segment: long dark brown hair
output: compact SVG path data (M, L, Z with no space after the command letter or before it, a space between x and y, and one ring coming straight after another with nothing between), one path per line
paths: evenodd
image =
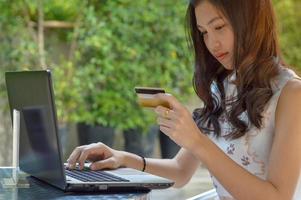
M218 120L224 112L233 130L226 136L232 139L238 138L244 135L251 126L239 117L245 111L250 123L258 128L262 128L262 112L265 106L272 96L271 80L279 74L279 65L283 64L280 54L277 37L276 22L271 0L196 0L190 2L186 13L187 25L187 29L190 43L194 50L195 60L195 70L193 78L193 85L196 93L204 103L204 107L194 110L194 119L201 130L205 133L213 133L217 136L221 136L221 129ZM202 35L198 29L195 12L195 6L203 1L207 1L217 8L229 22L232 27L234 34L234 67L233 71L226 70L211 54L204 43ZM223 84L224 79L231 73L236 73L236 77L235 84L237 88L237 96L231 100L225 100L225 90ZM226 105L231 107L230 111L226 113L225 109ZM211 91L214 84L216 87L216 92Z

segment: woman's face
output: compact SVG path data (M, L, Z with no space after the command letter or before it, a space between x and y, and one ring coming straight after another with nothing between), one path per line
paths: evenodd
M205 45L209 51L226 69L231 70L233 69L233 58L234 36L233 29L225 17L211 4L207 1L203 1L197 4L195 8L195 13L197 22L198 30L202 33Z

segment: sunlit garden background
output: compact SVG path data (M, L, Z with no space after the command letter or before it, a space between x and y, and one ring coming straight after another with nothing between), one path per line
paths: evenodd
M171 150L161 150L159 145L166 146L171 143L160 134L155 123L155 117L150 110L140 108L136 101L135 86L143 86L162 87L178 98L191 110L202 104L197 99L192 87L193 61L193 55L187 45L184 24L187 0L70 0L66 1L56 0L0 0L0 166L11 166L12 134L4 75L6 71L25 70L37 70L50 69L53 75L57 112L60 128L60 137L62 144L65 158L75 146L92 142L104 141L115 148L128 150L151 157L172 157L179 147L171 146ZM287 63L298 72L301 72L301 0L273 0L279 24L280 41L283 54Z

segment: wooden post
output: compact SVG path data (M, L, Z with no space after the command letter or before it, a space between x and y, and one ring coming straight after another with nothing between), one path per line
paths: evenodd
M40 66L44 69L46 69L45 57L44 42L44 25L43 27L44 21L43 3L43 0L38 0L38 46L39 58L39 62Z

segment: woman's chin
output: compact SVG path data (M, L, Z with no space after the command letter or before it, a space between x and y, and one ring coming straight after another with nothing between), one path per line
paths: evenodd
M232 65L228 65L221 63L226 70L233 70L233 66Z

